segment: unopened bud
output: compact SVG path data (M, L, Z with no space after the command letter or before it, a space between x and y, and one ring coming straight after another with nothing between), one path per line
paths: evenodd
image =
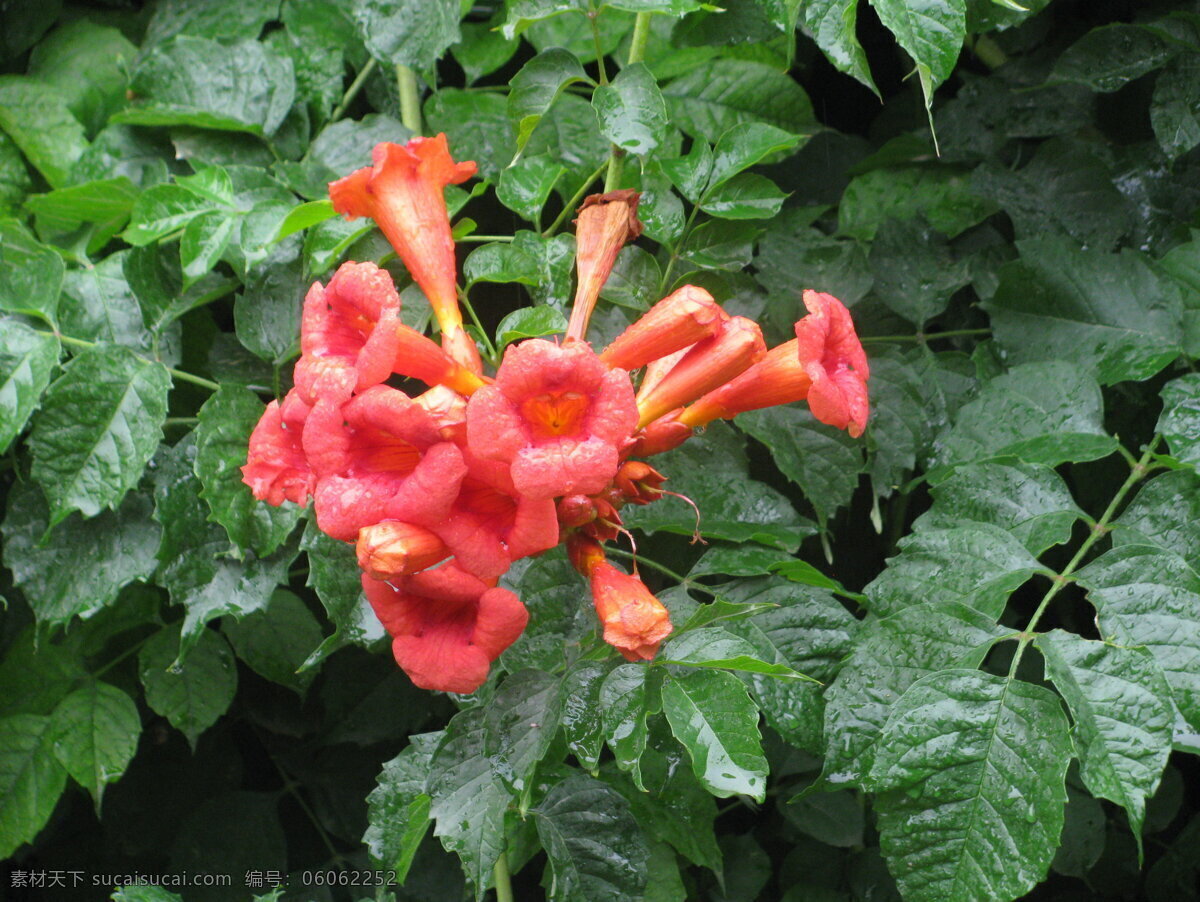
M397 520L386 520L360 529L356 548L358 562L361 569L371 577L378 580L387 580L417 573L439 562L449 555L449 550L439 537L427 529Z

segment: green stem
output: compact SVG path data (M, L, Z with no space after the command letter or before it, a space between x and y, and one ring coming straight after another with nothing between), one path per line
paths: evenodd
M477 243L496 242L500 242L505 243L514 241L514 237L505 235L483 235L474 234L455 239L460 243L469 243L473 242Z
M96 679L100 678L113 668L132 655L138 652L155 633L151 633L136 642L90 675Z
M589 176L571 198L566 203L560 213L547 229L542 234L543 238L552 236L572 212L587 192L604 171L608 164L607 159Z
M466 293L462 288L458 288L457 291L459 299L479 333L487 347L489 360L494 364L498 364L498 351L473 308Z
M587 14L591 31L598 70L598 80L600 85L605 85L609 83L605 64L600 32L598 25L598 12L593 3L589 2L589 10Z
M371 56L347 89L340 102L331 115L330 121L336 121L342 117L349 105L357 95L365 83L368 77L373 73L377 66L377 60Z
M988 328L980 328L976 329L966 329L929 333L918 332L912 335L890 335L865 337L861 339L862 344L872 343L895 342L914 342L923 343L938 339L958 337L990 335L992 330Z
M1051 602L1070 578L1096 543L1110 532L1110 523L1127 494L1151 472L1157 468L1151 461L1160 436L1156 435L1136 462L1131 466L1129 475L1113 497L1110 503L1101 516L1091 527L1088 535L1062 571L1054 576L1050 587L1035 610L1020 637L1018 646L1009 669L1009 679L1013 678L1026 648L1035 637L1033 631Z
M639 556L623 549L605 546L605 554L614 555L624 559L636 562L638 566L646 566L663 574L689 589L694 589L716 598L717 593L700 583L674 571L664 565L643 556Z
M198 386L206 388L212 391L217 391L220 387L218 383L171 367L164 367L171 376L180 381L189 382ZM98 343L86 340L74 338L60 333L53 333L65 345L83 348L92 348L97 347ZM151 363L160 363L149 358L141 357Z
M631 40L628 60L630 64L643 61L650 32L652 12L641 12L637 14Z
M681 252L686 245L693 227L695 219L699 211L699 203L692 208L679 239L672 247L670 256L658 289L658 295L662 295L668 285L675 266L680 257Z
M423 131L420 103L420 98L416 76L412 69L407 66L401 64L396 66L396 73L399 95L402 122L413 135L421 135Z
M195 426L199 421L198 417L169 417L163 421L163 427L178 426Z
M652 13L642 12L637 14L628 57L628 63L633 64L643 61L649 36ZM614 145L610 152L605 183L605 193L619 189L624 167L625 152ZM595 17L592 21L595 30ZM599 46L597 42L597 52L599 55ZM602 77L601 84L605 83Z
M513 902L513 894L506 852L502 851L494 865L493 874L497 902Z

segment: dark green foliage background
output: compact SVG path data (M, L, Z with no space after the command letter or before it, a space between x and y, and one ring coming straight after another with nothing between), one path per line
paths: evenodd
M71 4L0 2L0 828L6 899L478 899L509 878L519 899L767 900L1196 899L1200 817L1200 218L1200 10L1194 2L922 0L692 0L304 0ZM426 134L445 130L456 158L477 160L482 180L448 192L481 349L563 330L572 288L571 208L601 186L640 188L645 237L622 253L591 327L598 347L672 287L690 280L785 341L806 287L831 292L850 305L871 360L872 423L860 441L815 422L802 405L747 414L660 459L670 487L698 504L706 545L692 544L692 510L670 498L631 512L643 576L671 609L677 632L652 667L622 663L597 638L586 587L558 552L518 564L507 579L531 610L530 628L473 698L418 692L397 668L360 590L352 550L321 535L303 510L255 504L237 471L264 402L288 389L304 291L347 258L388 265L403 290L406 322L424 329L429 307L371 225L334 219L324 187L417 126L397 66L416 76ZM229 873L232 888L117 888L123 874ZM54 870L68 873L66 890L19 885ZM373 868L407 877L400 887L360 885Z

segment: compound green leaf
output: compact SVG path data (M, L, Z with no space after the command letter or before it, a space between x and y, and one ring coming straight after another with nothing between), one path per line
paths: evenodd
M640 761L648 742L647 716L651 708L657 706L650 680L652 672L646 665L625 663L617 666L604 679L599 690L599 703L605 740L612 751L618 767L628 772L639 789L644 788L640 771Z
M264 410L264 405L253 392L240 386L223 385L201 407L195 432L196 448L195 471L203 486L201 494L210 507L212 519L224 526L232 542L261 556L269 555L285 542L300 517L302 509L287 501L282 507L274 507L256 499L242 479L241 467L245 464L249 437Z
M586 902L601 898L643 900L646 889L649 852L643 834L624 797L606 783L582 774L573 774L551 787L543 801L533 809L538 835L548 855L547 873L543 880L549 898L555 902Z
M129 493L115 510L107 510L88 520L75 513L51 529L48 508L40 490L29 481L12 487L2 531L4 536L3 558L39 623L55 626L69 623L75 615L89 617L115 602L122 587L136 580L146 580L152 575L162 530L150 517L151 507L145 494Z
M51 507L51 526L61 522L73 509L92 517L106 507L114 507L129 489L137 484L161 437L171 380L165 368L120 346L100 346L83 351L66 366L62 375L48 388L29 440L33 461L32 476L44 488Z
M180 626L176 624L159 630L141 649L138 655L138 670L148 706L185 734L194 750L198 737L219 719L232 703L237 687L237 667L228 643L214 630L203 630L183 663L175 663L180 645Z
M1182 350L1182 305L1173 285L1159 277L1136 251L1126 251L1117 256L1098 250L1080 250L1066 242L1043 237L1034 242L1018 242L1022 258L1003 267L995 296L984 305L991 317L994 336L1013 364L1061 359L1064 346L1072 349L1072 358L1104 384L1149 378L1176 358Z
M431 798L430 815L436 823L434 832L447 850L458 854L479 902L490 884L492 867L504 849L504 816L510 800L510 792L495 775L485 750L485 709L481 706L459 712L449 723L430 763L426 791Z
M1126 810L1134 837L1140 846L1146 799L1154 795L1171 750L1174 720L1170 689L1153 657L1144 649L1129 648L1090 640L1057 629L1038 637L1035 643L1044 656L1047 676L1067 701L1074 724L1074 737L1084 783L1093 795L1115 802Z
M51 739L54 755L71 776L91 793L99 810L105 786L122 776L136 752L141 729L141 720L136 704L126 693L112 685L96 680L90 680L59 703L52 715Z
M781 662L763 660L761 654L751 642L720 627L702 627L684 632L667 643L656 657L656 664L671 665L709 669L730 670L763 675L786 680L805 680L816 683L815 679L799 672Z
M881 846L905 900L1014 899L1028 892L1047 872L1063 826L1066 798L1065 775L1073 750L1059 699L1042 687L971 670L949 670L930 675L910 686L893 710L884 730L871 774L872 787L881 794L876 803Z
M1173 458L1194 468L1200 465L1200 374L1187 374L1166 384L1161 391L1163 410L1155 430L1165 438Z
M1054 361L1022 364L982 385L977 397L961 408L934 461L942 466L933 473L934 483L945 477L950 466L1015 457L1027 462L1054 466L1065 461L1086 461L1101 458L1115 451L1117 443L1103 427L1103 403L1098 383L1075 364L1060 359Z
M2 317L0 321L0 453L6 451L23 429L30 416L38 407L59 359L60 347L58 340L51 333L34 329L14 317Z
M540 670L525 669L510 675L501 684L488 704L485 722L485 751L492 760L495 772L505 784L518 793L525 791L538 764L546 754L558 728L561 700L559 678Z
M721 797L743 794L762 800L765 796L768 765L762 750L758 723L759 711L742 682L734 675L720 671L697 670L678 676L667 677L662 688L663 709L673 733L689 754L695 774L713 795Z
M584 769L595 774L598 766L604 742L604 725L602 717L601 687L611 668L603 663L580 661L570 667L560 683L560 719L568 749Z
M394 758L384 763L375 788L367 798L369 825L363 839L375 861L383 869L396 872L396 881L404 882L418 848L428 831L431 798L425 791L427 776L433 754L441 737L441 733L426 733L409 736L409 745Z
M865 784L888 713L909 686L922 677L945 668L964 666L982 657L990 643L1008 632L977 610L957 602L924 603L906 608L887 618L869 620L858 633L853 652L825 694L825 725L826 757L823 778L831 784Z
M54 719L50 716L20 714L0 719L0 854L7 858L21 845L34 839L52 814L66 783L67 773L55 756L52 749Z

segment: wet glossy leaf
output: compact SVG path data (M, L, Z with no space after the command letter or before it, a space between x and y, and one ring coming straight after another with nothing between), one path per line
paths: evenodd
M826 757L823 778L831 783L863 785L878 748L879 738L891 709L909 686L926 675L948 668L977 662L991 641L1009 632L978 611L957 602L924 603L904 609L889 618L869 620L859 632L851 657L842 667L837 678L825 693L825 721Z
M1166 384L1162 389L1163 411L1155 428L1166 440L1172 456L1177 460L1195 467L1200 464L1200 375L1188 374Z
M51 333L34 329L14 317L0 318L0 453L5 452L23 429L30 416L37 408L58 362L60 351L59 343Z
M245 463L249 436L264 411L264 405L254 393L243 387L224 385L201 406L195 434L197 447L195 469L203 487L201 495L209 505L214 520L224 526L232 542L265 556L276 550L286 539L299 519L302 509L289 502L280 507L273 507L256 499L242 479L241 468Z
M425 103L424 113L432 132L442 131L446 133L455 158L475 160L482 176L495 180L516 154L516 135L509 117L505 97L494 92L472 92L451 88L444 88L431 96ZM538 152L540 148L530 147L530 152Z
M85 269L71 269L65 274L60 309L60 325L64 334L87 341L120 344L152 355L155 351L153 337L144 324L143 316L124 273L130 251L120 251Z
M596 111L601 132L617 146L631 153L644 156L656 149L664 140L668 125L666 103L654 77L644 63L634 63L624 67L611 84L598 86L593 95L593 105Z
M559 678L539 670L526 669L513 674L503 681L487 705L484 748L493 763L494 770L504 783L518 793L526 790L535 769L548 750L558 728L561 702Z
M646 889L648 852L644 837L624 798L605 783L582 774L573 774L550 788L545 798L533 811L539 837L548 854L547 871L543 881L549 899L559 902L582 902L602 898L641 900Z
M7 215L13 212L33 187L32 180L17 145L0 129L0 215Z
M915 63L927 110L931 107L934 89L949 76L954 66L966 35L966 0L931 0L918 4L909 3L904 0L870 0L884 27L892 32L897 42L912 58Z
M761 653L749 641L720 627L703 627L687 631L668 642L656 657L656 664L736 671L763 675L783 680L803 680L816 683L815 679L799 672L784 663L761 659Z
M856 30L857 16L857 0L811 0L801 5L802 26L812 37L832 64L840 71L850 75L878 94L871 75L866 55L857 38Z
M1103 404L1098 384L1073 363L1059 360L1021 365L981 386L978 396L960 409L935 461L943 467L1015 457L1029 463L1056 465L1064 461L1085 461L1103 457L1115 450L1116 441L1105 432L1102 421ZM935 476L939 479L947 472L939 468Z
M650 253L635 245L629 245L621 250L609 278L601 289L600 298L643 312L659 299L658 288L662 275L658 262ZM639 214L643 211L639 203Z
M498 27L498 15L487 22L462 22L459 27L464 39L452 46L451 53L464 71L469 84L497 70L510 60L516 52L520 41L506 38Z
M124 106L127 70L136 60L137 49L115 28L98 25L86 19L78 19L57 29L30 54L29 74L61 90L72 112L92 135L101 129L111 114Z
M741 173L706 192L701 209L713 216L726 219L769 219L778 213L787 195L771 180L755 173Z
M189 221L185 227L181 239L180 250L185 289L191 287L195 282L212 270L222 257L241 221L225 212L213 210L202 213Z
M350 13L367 48L376 58L393 65L404 65L419 69L429 69L448 47L459 40L460 3L456 0L353 0Z
M151 506L145 494L128 494L116 510L107 510L87 520L75 512L50 530L48 507L38 487L28 482L11 489L4 524L4 561L38 621L45 625L66 625L77 615L89 617L115 602L121 589L132 581L148 579L153 572L162 529L150 519Z
M647 746L648 736L646 719L649 709L657 706L654 690L647 685L651 677L651 669L641 664L625 663L617 666L605 677L600 687L599 702L605 740L613 753L618 767L628 772L639 789L644 788L640 771L640 760Z
M1118 22L1091 30L1067 49L1056 62L1052 74L1053 78L1083 84L1096 91L1105 92L1115 91L1131 81L1161 66L1171 58L1175 50L1161 36L1139 25Z
M530 285L536 284L539 278L538 260L515 243L493 243L479 246L471 252L464 264L463 273L468 289L478 282L497 282L501 283L514 282Z
M44 233L48 231L69 232L75 230L83 223L96 223L96 231L87 244L92 252L97 252L125 226L139 191L127 177L119 177L85 182L57 189L48 193L30 196L25 205L37 215L38 229Z
M1016 898L1031 889L1046 874L1063 825L1066 796L1064 780L1073 749L1059 699L1042 687L975 671L953 669L928 676L911 686L890 713L870 776L874 790L882 793L877 802L881 849L890 862L905 899L938 900L950 898Z
M752 257L754 242L761 233L761 228L754 224L732 221L711 220L700 225L691 232L682 255L690 262L704 269L729 270L740 270L749 264Z
M213 274L200 280L185 291L182 286L182 271L178 259L171 248L155 244L133 248L122 259L123 275L139 306L144 324L154 335L161 335L178 318L194 308L232 292L237 283L228 277Z
M106 507L112 507L138 482L161 437L170 380L165 368L119 346L101 346L81 352L48 389L29 440L34 460L32 474L45 491L51 507L51 526L60 522L74 509L92 517Z
M0 220L0 310L34 316L53 321L59 302L59 294L65 271L63 260L52 248L37 241L27 229L15 220Z
M88 146L83 126L70 110L68 96L56 87L35 79L17 75L2 75L0 79L0 130L5 131L29 161L53 188L67 185L71 168Z
M762 122L796 135L812 134L818 126L807 94L790 76L768 65L746 60L718 59L668 83L663 89L672 122L688 134L715 143L728 130L742 122Z
M674 734L689 754L695 774L713 795L721 797L743 794L762 800L766 790L767 762L762 752L758 724L759 712L740 680L731 674L719 671L697 670L683 675L668 677L662 688L663 710Z
M699 529L704 536L734 541L750 541L794 551L801 539L814 532L811 522L801 518L783 495L746 475L746 458L743 444L732 430L714 423L702 437L693 438L679 448L659 458L662 472L671 474L667 488L687 496L699 506L701 514ZM696 528L695 513L680 500L667 497L647 506L621 512L626 524L649 532L666 531L690 535ZM724 462L719 477L707 471L705 464L716 456Z
M430 815L436 822L434 832L447 850L457 853L462 860L463 868L474 887L476 900L481 900L491 881L492 867L504 848L504 815L510 800L510 793L496 776L485 752L485 711L482 706L459 712L449 723L430 763L426 792L431 797Z
M154 634L138 653L138 674L145 691L146 704L186 735L194 750L198 737L218 720L232 703L237 687L237 669L233 654L227 642L215 631L203 630L184 662L174 665L180 642L179 625L171 625Z
M496 190L497 199L507 207L531 222L537 222L544 206L556 184L566 171L565 167L547 156L538 154L524 157L502 172Z
M1003 267L996 295L985 306L991 316L995 337L1013 363L1059 359L1065 346L1073 349L1072 359L1094 374L1102 384L1149 378L1180 354L1182 308L1177 294L1133 250L1115 256L1098 251L1079 251L1064 242L1041 238L1037 242L1019 243L1022 258Z
M244 289L234 301L234 322L239 341L257 356L272 364L281 365L296 355L299 349L301 315L304 297L310 286L300 259L282 259L255 270L246 280Z
M945 238L918 218L900 221L888 219L878 230L868 256L876 291L885 304L920 329L929 320L943 312L949 303L952 295L970 279L965 261L956 261Z
M63 699L52 714L51 741L54 755L67 772L91 794L99 811L105 786L121 777L136 753L141 729L141 721L136 704L126 693L112 685L92 679Z
M369 825L363 839L375 861L386 870L395 870L397 882L404 882L418 848L429 828L431 798L425 791L427 776L433 754L442 733L425 733L409 737L409 745L394 758L384 763L375 788L367 798Z
M603 682L610 669L606 664L581 661L574 664L565 674L560 684L560 719L568 749L576 758L581 766L594 774L598 766L604 742L604 728L600 695Z
M920 214L937 231L951 239L985 219L996 209L995 203L972 193L965 171L950 167L903 166L895 169L887 168L873 169L853 178L845 190L838 211L839 232L864 240L871 240L880 226L888 219L904 220Z
M286 589L275 590L264 609L250 613L240 619L230 618L222 622L222 629L240 659L263 678L287 687L303 695L316 675L312 669L301 669L305 662L322 641L321 627L301 599Z
M559 47L546 50L533 58L512 78L507 110L516 127L516 142L518 151L523 151L531 136L545 114L567 86L577 82L590 81L576 57L567 50Z
M52 746L54 719L48 716L20 714L0 719L0 854L8 857L21 845L34 839L50 817L66 784L67 772L53 755Z
M1082 779L1093 795L1111 800L1126 810L1132 831L1140 846L1146 799L1154 795L1171 749L1174 715L1169 686L1149 652L1086 639L1057 629L1038 637L1036 643L1045 660L1047 676L1066 700L1074 723L1074 743L1079 754Z
M1200 59L1193 53L1178 57L1167 65L1156 80L1150 111L1151 122L1160 147L1173 159L1187 152L1200 143L1200 115L1196 112L1200 106Z

